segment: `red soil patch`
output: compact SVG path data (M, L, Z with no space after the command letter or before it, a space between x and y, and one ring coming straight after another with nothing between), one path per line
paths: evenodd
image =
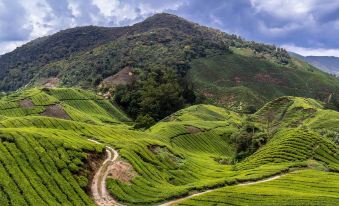
M114 87L120 85L127 85L132 83L135 78L134 76L133 69L130 67L126 67L124 68L116 74L105 79L100 83L99 88L105 88Z
M108 177L114 179L116 179L122 182L127 183L131 181L137 174L133 169L133 167L128 163L121 161L116 161L110 166L111 168L111 170L109 172Z
M40 114L44 116L59 118L64 119L71 119L70 117L60 105L56 104L57 105L50 105L46 107L44 112L42 113Z
M19 104L21 108L31 108L35 106L32 101L33 100L28 99L24 99L20 101Z

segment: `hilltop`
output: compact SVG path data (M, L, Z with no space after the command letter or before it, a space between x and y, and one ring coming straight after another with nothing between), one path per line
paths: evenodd
M183 107L196 102L210 103L229 108L235 111L252 113L269 101L280 96L291 95L315 98L325 102L331 94L335 97L338 93L339 83L338 79L290 56L284 49L271 45L267 45L245 40L238 36L227 34L218 30L202 26L171 14L161 13L148 18L141 22L131 26L111 28L91 26L74 28L61 31L53 35L37 39L11 52L0 57L0 91L12 91L24 86L29 87L40 85L51 85L51 82L63 87L78 86L84 88L97 89L106 79L112 79L115 74L127 67L133 70L135 83L126 85L116 88L116 84L111 84L118 95L117 102L133 118L142 117L148 114L155 120L159 120ZM166 100L170 106L164 108L158 108L164 96L172 98ZM149 93L152 97L159 95L148 102L140 103L142 100L149 99ZM105 88L99 87L103 92L112 91L111 87ZM121 95L128 96L121 100ZM151 104L151 108L144 107ZM171 90L167 88L176 88Z
M338 143L338 131L339 113L332 110L326 110L321 102L313 99L287 96L278 98L268 103L254 114L250 115L237 113L227 109L205 104L191 106L170 115L147 130L137 130L133 129L131 120L116 106L109 101L88 91L72 88L38 89L34 88L13 93L0 99L0 185L0 205L95 205L101 205L105 202L132 205L159 205L181 197L189 197L175 204L205 205L222 204L247 204L256 205L260 199L260 205L288 205L296 203L302 205L337 205L339 188L337 183L339 168ZM104 176L98 180L104 187L97 195L96 184L92 180L96 176ZM289 194L288 200L280 194ZM213 189L206 193L198 193L209 189ZM189 196L197 192L199 196ZM102 167L103 173L97 170Z

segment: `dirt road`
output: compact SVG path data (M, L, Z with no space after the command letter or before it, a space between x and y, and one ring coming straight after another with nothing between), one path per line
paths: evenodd
M180 202L184 200L185 200L198 196L214 191L221 188L216 188L218 189L214 189L208 190L191 195L183 198L178 199L162 204L158 205L161 206L170 206ZM286 175L287 174L278 174L280 175L273 176L269 178L264 179L256 181L252 181L241 183L233 186L243 186L256 184L271 181L277 179Z
M106 149L107 157L95 174L93 179L92 182L91 188L92 196L96 204L96 205L101 206L123 206L114 199L112 198L106 188L106 182L107 176L112 168L113 163L116 161L119 156L118 152L112 148L106 145ZM100 144L102 144L94 140L89 139L89 141L96 142L94 143Z
M113 164L119 156L118 152L112 148L108 146L106 146L107 157L100 167L97 171L93 179L91 187L92 195L96 205L101 206L124 206L119 203L113 198L110 195L106 188L106 179L109 173L113 168ZM217 190L218 189L213 189L193 194L183 198L181 198L158 205L161 206L170 206L179 202ZM243 186L257 184L270 181L277 179L286 175L287 174L280 174L264 179L256 181L250 181L241 183L233 186ZM89 139L89 140L98 144L102 144L94 140Z

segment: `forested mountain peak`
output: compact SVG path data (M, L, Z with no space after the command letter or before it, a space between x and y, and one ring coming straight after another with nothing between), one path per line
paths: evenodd
M164 13L160 13L152 16L139 23L130 26L120 27L108 27L86 26L63 30L55 34L34 40L0 58L0 91L11 91L25 86L30 87L48 84L51 79L58 82L60 86L76 86L98 90L106 93L108 89L116 95L111 95L132 117L148 114L152 110L151 116L158 120L188 104L198 102L211 103L238 111L245 112L253 112L266 102L283 95L295 95L316 98L322 100L327 99L331 93L337 94L339 82L336 78L321 72L315 68L290 57L285 49L270 45L245 40L237 35L229 34L191 22L175 15ZM127 85L116 85L112 88L98 88L104 79L111 77L126 67L132 68L134 75L134 81ZM167 104L161 104L165 99ZM152 100L145 103L145 99ZM164 95L173 99L164 98Z

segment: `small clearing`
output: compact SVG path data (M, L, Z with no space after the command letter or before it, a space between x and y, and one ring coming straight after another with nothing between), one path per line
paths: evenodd
M201 132L201 129L198 128L193 126L186 126L186 130L191 134L195 134Z
M135 77L134 76L133 69L130 67L126 67L124 68L116 74L106 78L100 83L99 88L107 88L114 87L120 85L127 85L132 83Z
M43 116L53 117L57 118L66 119L71 119L70 117L65 111L62 107L61 105L57 104L53 105L46 106L45 111L40 114Z
M136 175L136 173L133 169L133 168L130 164L123 161L116 161L107 169L109 170L108 177L109 178L116 179L120 181L125 183L129 183Z
M43 83L43 86L46 88L55 88L59 86L60 85L60 81L59 78L55 77L53 77L48 79Z
M20 101L19 104L21 108L31 108L35 106L32 101L33 100L28 99L24 99Z

